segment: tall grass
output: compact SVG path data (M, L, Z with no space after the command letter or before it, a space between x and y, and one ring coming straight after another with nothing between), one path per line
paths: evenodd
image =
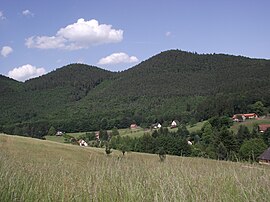
M168 156L164 162L160 162L158 156L149 154L128 153L124 158L120 153L114 150L111 156L106 156L103 149L89 148L82 148L78 146L68 145L47 141L37 140L28 138L0 135L0 201L255 201L270 201L270 167L264 166L211 160L196 158L188 158Z

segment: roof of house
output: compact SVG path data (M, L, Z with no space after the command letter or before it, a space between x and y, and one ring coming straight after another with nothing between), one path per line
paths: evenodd
M239 116L246 117L244 118L251 117L257 117L257 114L255 113L249 113L245 114L237 114L233 115L233 119L237 118Z
M260 124L259 126L258 124L259 130L259 131L263 131L264 133L269 127L270 129L270 124Z
M131 123L130 128L137 128L137 124L132 124Z
M242 114L246 117L253 116L258 116L254 113L250 113L246 114Z
M270 160L270 147L262 153L258 158L258 159L263 160Z

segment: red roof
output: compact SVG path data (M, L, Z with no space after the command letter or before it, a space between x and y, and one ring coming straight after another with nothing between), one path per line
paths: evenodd
M243 116L248 117L256 117L258 116L254 113L249 113L247 114L243 114Z
M258 125L260 133L261 132L265 132L269 127L270 129L270 124L261 124L259 125Z
M239 116L244 116L246 118L254 117L254 118L258 117L256 113L248 113L246 114L235 114L233 117L233 119L236 119L238 115Z

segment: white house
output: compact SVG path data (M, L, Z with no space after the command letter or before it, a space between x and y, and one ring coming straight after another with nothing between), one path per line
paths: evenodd
M82 139L79 140L79 145L82 146L88 146L88 144Z
M176 128L177 126L177 124L175 120L173 122L172 120L171 127L172 128Z

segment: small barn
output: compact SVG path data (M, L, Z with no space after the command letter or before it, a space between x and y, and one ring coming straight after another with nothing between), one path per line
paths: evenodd
M137 124L131 124L130 127L130 129L137 129L138 125L137 127Z
M163 126L159 123L154 123L156 124L152 124L151 128L156 129L158 129L162 127Z
M270 129L270 124L259 124L258 127L258 131L262 133L264 133L269 127Z
M262 153L258 158L260 164L263 164L270 165L270 147Z
M175 119L173 122L172 120L171 127L172 128L176 128L177 126L177 121Z
M56 136L63 136L65 134L61 131L57 131Z
M82 139L79 140L79 145L82 146L86 146L87 148L88 144L86 143L87 142Z

